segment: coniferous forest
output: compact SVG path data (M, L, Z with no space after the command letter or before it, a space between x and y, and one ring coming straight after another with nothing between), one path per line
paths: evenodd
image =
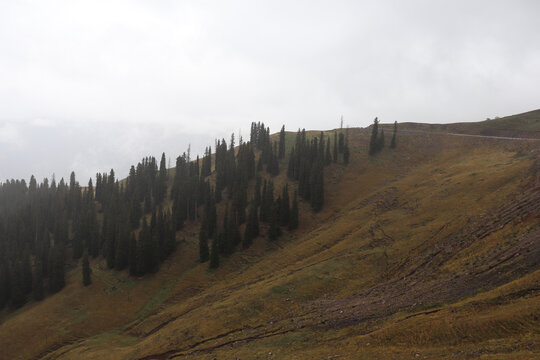
M127 270L131 276L138 277L159 271L160 264L177 249L177 238L181 238L182 230L188 223L199 223L199 262L208 262L211 269L219 268L221 257L249 247L257 237L263 235L272 242L286 231L292 231L299 227L299 199L305 200L316 213L324 206L324 166L339 162L347 165L350 155L347 138L342 130L334 132L334 139L324 135L308 136L305 130L298 130L291 148L287 150L285 126L274 141L264 123L252 123L249 141L236 140L233 133L228 143L223 139L216 141L214 151L208 146L202 158L191 159L189 151L177 157L175 169L167 169L165 153L160 158L146 157L130 168L127 178L117 180L114 170L98 174L83 187L72 172L69 181L44 178L39 184L33 175L28 183L24 180L9 180L0 184L0 309L5 307L18 308L31 299L38 301L61 290L66 284L66 271L81 261L81 285L90 286L92 282L91 259L101 258L111 271ZM297 184L297 191L287 184L277 189L273 178L284 170L291 184Z

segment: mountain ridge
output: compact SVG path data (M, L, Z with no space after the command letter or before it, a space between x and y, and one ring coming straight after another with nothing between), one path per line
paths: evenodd
M468 358L478 354L527 358L538 353L539 320L533 316L538 308L540 277L536 237L539 233L539 148L536 142L501 141L487 138L450 137L443 134L399 133L410 125L398 124L398 148L385 150L373 157L367 156L369 129L348 128L351 159L349 165L331 165L325 172L325 207L316 215L302 202L300 228L275 243L259 237L250 249L225 257L219 269L208 271L207 266L193 261L197 243L197 223L189 223L180 234L180 248L157 274L138 279L100 269L104 260L92 261L96 282L88 290L79 285L80 267L69 272L67 289L38 304L34 303L9 316L0 326L4 358L18 352L24 358L109 358L113 359L220 358L267 358L293 356L300 358L385 358L445 357ZM25 334L36 341L32 350L11 339ZM276 186L288 181L284 170L275 178ZM40 343L36 339L48 331L52 339ZM122 309L124 313L103 309L95 305ZM44 320L45 306L55 315ZM127 293L129 303L122 300Z

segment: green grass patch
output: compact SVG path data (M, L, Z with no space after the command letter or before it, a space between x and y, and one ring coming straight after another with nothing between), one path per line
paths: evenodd
M312 336L306 332L296 332L292 333L284 334L283 335L270 338L263 343L264 346L269 346L269 347L282 349L291 346L302 344L304 345L309 344L314 344L316 341L315 337Z
M283 286L275 286L270 289L271 293L275 294L288 295L290 294L290 290L287 288Z
M172 288L176 282L172 282L161 288L157 293L152 296L138 313L135 318L141 319L146 317L151 314L151 312L161 305L165 299L169 294Z
M239 307L238 309L238 313L239 312L242 318L247 319L257 316L264 310L264 302L260 301L253 301L246 304L246 306Z
M190 271L194 269L198 264L196 261L193 265L173 280L170 281L167 285L163 287L149 299L140 311L136 314L136 319L143 319L149 315L163 303L170 293L172 289L180 279L187 275Z
M101 344L108 342L112 340L118 345L123 346L131 346L137 343L139 340L138 338L130 335L123 334L120 329L115 329L110 331L101 333L92 337L89 340L90 345L93 346Z
M85 312L78 309L71 309L64 314L64 316L70 318L71 323L75 323L80 322L86 319L88 319L88 314Z
M65 336L69 334L69 330L68 330L64 328L57 328L56 331L58 333Z

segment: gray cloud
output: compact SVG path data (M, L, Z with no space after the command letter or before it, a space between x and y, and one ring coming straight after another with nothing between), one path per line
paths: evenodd
M110 166L127 167L146 152L158 156L163 150L175 157L191 142L199 152L208 139L242 129L246 135L251 121L263 121L277 131L283 122L290 128L335 128L342 113L350 126L367 126L376 115L384 121L454 122L474 121L538 108L537 84L540 80L539 3L535 1L231 1L124 1L21 1L0 3L0 139L2 166L1 177L45 176L53 172L67 176L72 167L83 178Z
M84 184L98 172L108 172L112 167L118 176L123 177L127 175L130 165L135 164L145 156L152 155L159 159L162 152L166 153L167 159L174 166L176 156L184 152L191 143L193 159L199 153L203 153L205 146L212 144L217 133L194 133L188 134L172 127L149 124L109 123L105 125L101 123L79 123L59 122L55 124L41 120L28 122L10 122L0 126L0 145L4 151L0 152L0 160L2 164L0 171L0 179L5 180L9 178L29 178L31 173L40 180L46 177L51 178L54 173L57 179L69 177L70 171L74 170L79 181Z

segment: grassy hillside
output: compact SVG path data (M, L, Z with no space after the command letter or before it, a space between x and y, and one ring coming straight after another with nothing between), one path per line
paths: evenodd
M464 134L469 134L489 136L517 137L528 138L533 138L540 139L540 110L535 110L529 112L505 117L485 120L486 121L446 124L431 124L409 123L400 124L400 129L413 130L434 131ZM388 125L386 125L389 131L392 128Z
M126 272L107 271L104 262L92 263L94 284L87 288L82 287L78 264L70 270L66 289L39 303L32 303L3 318L0 328L0 358L5 359L165 359L169 358L226 359L329 359L442 358L530 359L540 355L540 161L540 141L504 141L482 138L447 136L436 133L400 133L396 150L386 148L374 158L367 157L368 130L350 129L351 164L333 164L325 169L325 206L321 212L313 215L308 204L301 202L300 229L287 233L274 244L261 235L252 247L224 258L219 269L210 272L207 264L198 264L198 224L192 223L176 236L180 242L177 252L161 266L159 273L139 279L130 278ZM286 160L276 181L276 193L286 181Z

